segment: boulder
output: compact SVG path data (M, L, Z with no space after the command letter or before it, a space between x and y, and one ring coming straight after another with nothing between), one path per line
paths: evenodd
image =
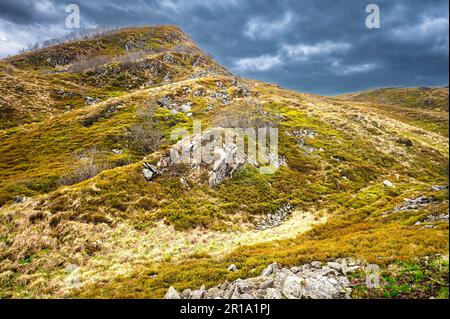
M227 269L228 271L233 272L237 271L238 269L236 265L235 264L231 264Z
M268 288L266 291L264 298L265 299L274 299L278 300L283 298L281 291L278 289L272 288Z
M301 299L304 293L304 288L305 280L295 275L291 275L286 278L282 287L282 292L286 298L291 299Z
M336 269L334 270L341 271L342 269L342 265L340 263L336 262L328 262L327 265L332 269Z
M387 180L386 179L383 183L384 186L388 188L393 188L394 186L395 185L391 182Z
M274 273L274 271L279 269L281 268L279 264L277 263L273 263L270 265L262 271L261 276L265 277L269 276Z
M192 292L190 296L190 299L203 299L204 295L205 297L206 291L204 289L201 289L193 291Z
M171 286L165 296L164 299L182 299L181 295L180 294L175 288Z
M143 166L144 167L142 171L143 174L145 178L148 182L153 180L153 179L159 175L161 175L161 171L158 170L158 168L150 164L146 163L144 163Z
M303 283L303 288L302 293L304 298L313 299L343 299L348 297L350 290L345 289L348 288L333 277L326 277L318 275L316 276L312 276L306 277ZM344 284L349 284L348 280Z

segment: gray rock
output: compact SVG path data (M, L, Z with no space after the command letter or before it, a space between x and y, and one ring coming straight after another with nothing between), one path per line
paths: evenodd
M198 299L196 300L200 299L203 299L204 295L205 297L206 291L204 289L200 289L198 290L192 291L191 296L190 294L190 299L195 299L193 300Z
M255 285L251 282L247 280L237 279L233 284L236 288L237 291L242 294L250 291L255 288Z
M259 288L262 289L266 289L274 287L274 281L273 279L269 279L267 280L266 280L260 284Z
M260 220L256 226L257 231L258 230L263 230L280 226L285 220L287 220L292 213L294 209L294 208L291 204L287 204L282 206L273 214L268 214L265 219Z
M113 149L112 152L117 155L119 155L123 154L123 151L118 149Z
M145 178L148 182L153 180L153 179L159 175L161 175L161 171L158 170L158 168L150 164L146 163L144 163L143 166L144 167L142 171L143 174Z
M228 271L233 272L237 271L238 269L236 265L235 264L231 264L227 269Z
M283 269L277 272L276 273L274 279L274 286L279 288L283 287L284 284L288 276L292 276L296 275L289 270L289 269Z
M230 288L230 283L227 281L225 281L220 287L221 290L226 290Z
M23 196L18 196L14 197L14 203L16 203L16 204L25 202L27 198Z
M303 268L301 267L292 267L290 270L295 274L299 273L299 272L303 271Z
M273 263L270 265L262 271L261 276L267 277L274 273L274 271L279 269L281 268L279 264L277 263Z
M283 298L281 291L279 289L269 288L268 288L264 297L264 299L274 299L278 300Z
M181 295L179 293L175 288L171 286L165 296L164 299L182 299Z
M212 288L207 291L204 297L206 299L218 299L223 297L224 292L220 289L216 287L214 288Z
M322 265L322 263L318 261L313 261L312 263L311 261L311 266L318 269L321 269Z
M449 214L447 213L448 214L436 215L429 215L425 221L424 222L428 223L432 223L436 222L443 221L449 222Z
M415 199L410 199L408 198L404 199L404 203L401 204L394 208L394 212L406 211L409 210L416 210L421 209L427 206L433 202L433 199L429 198L425 196L421 196Z
M184 299L190 299L192 291L191 289L187 289L183 291L182 294L181 294Z
M293 275L291 275L286 278L282 287L282 292L285 297L289 299L298 299L302 298L304 291L305 280L297 276Z
M87 105L91 105L96 104L100 102L100 100L96 98L88 96L86 96L85 99L85 104Z
M173 96L171 95L167 95L162 98L163 99L158 100L158 104L163 107L164 107L168 109L172 109L171 108L173 101Z
M327 264L329 267L338 271L342 271L342 265L340 263L336 262L328 262Z
M432 189L433 191L437 191L448 190L449 188L449 186L447 185L443 186L433 186Z
M203 89L199 89L195 91L193 95L196 97L199 97L204 95L204 91Z
M184 104L181 106L181 112L185 113L190 111L192 108L192 104L193 103L189 102Z
M388 188L393 188L394 186L395 185L391 182L387 180L386 179L383 183L384 186Z
M303 289L303 297L310 299L341 299L349 297L349 292L344 285L340 284L339 281L334 278L325 277L320 275L316 276L306 277L304 282Z

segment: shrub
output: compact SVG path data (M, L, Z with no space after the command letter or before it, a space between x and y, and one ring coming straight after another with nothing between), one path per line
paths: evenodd
M215 116L213 120L214 126L228 128L241 128L245 129L248 128L277 127L279 121L275 116L264 110L264 106L252 100L246 100L244 101L233 104L226 108L221 109Z
M75 169L67 174L62 176L60 179L60 185L73 185L92 178L96 176L101 172L112 167L106 159L106 152L100 150L95 147L92 147L81 152L75 153L73 157L73 162L72 166L75 166Z
M155 99L150 99L141 107L137 111L137 115L139 123L131 127L126 129L125 135L125 139L128 145L128 148L140 154L148 154L154 152L160 146L164 136L162 132L155 126L153 119L157 103Z

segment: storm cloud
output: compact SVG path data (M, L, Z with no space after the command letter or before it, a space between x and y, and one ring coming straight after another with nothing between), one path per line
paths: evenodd
M129 1L117 0L94 1L90 0L66 1L44 0L0 0L0 57L14 54L28 42L40 41L59 36L72 31L65 28L66 6L72 3L80 6L82 27L143 25L148 24L176 24L189 34L205 51L213 55L217 61L237 75L276 83L295 90L329 95L377 87L404 86L435 86L448 84L449 38L448 0L366 0L319 0L315 1L281 0L146 0ZM365 23L367 17L366 6L372 3L378 4L381 11L381 29L368 29Z

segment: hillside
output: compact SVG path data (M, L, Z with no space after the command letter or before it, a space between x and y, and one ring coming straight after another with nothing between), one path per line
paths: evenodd
M36 297L41 298L163 298L171 285L177 290L211 288L228 281L257 277L269 265L276 261L284 267L297 267L313 262L333 262L345 258L379 265L382 269L382 287L378 290L366 289L364 267L356 270L349 276L353 298L391 297L448 298L448 118L441 116L449 110L440 105L432 109L355 96L330 98L290 91L271 84L236 77L201 51L189 37L176 27L161 26L117 30L97 37L38 50L0 61L0 275L0 298ZM224 168L224 174L219 176L222 166L178 164L169 163L166 157L174 142L170 137L176 128L192 131L193 123L201 120L202 129L269 126L278 128L280 168L272 175L260 174L260 167L250 163Z
M448 137L449 126L448 128L449 94L448 87L434 88L420 87L422 88L386 88L341 95L336 97L346 101L361 102L366 104L370 104L379 111L394 116L398 120L435 132Z
M376 104L394 105L398 106L423 109L434 110L448 111L448 87L436 88L422 87L420 88L385 88L341 95L337 97L347 100L358 102L370 102Z

